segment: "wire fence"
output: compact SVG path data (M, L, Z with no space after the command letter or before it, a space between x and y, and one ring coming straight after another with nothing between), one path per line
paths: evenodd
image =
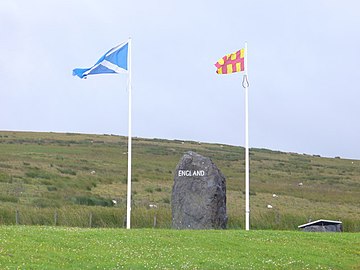
M19 209L7 208L0 208L0 225L35 225L56 226L60 226L98 228L126 228L126 209L118 208L95 207L83 208L78 208L67 207L58 209L46 208L23 208ZM132 210L131 226L135 228L171 228L171 209L165 209L161 210L157 209L150 209L143 207L145 208L136 208Z
M32 225L55 226L73 227L94 228L126 228L126 208L114 207L74 207L52 208L43 208L23 207L19 208L7 207L0 207L0 225ZM160 208L155 209L147 207L136 207L132 209L131 224L131 228L155 228L170 229L172 220L171 213L171 206ZM274 230L298 230L297 226L304 223L303 217L274 213L267 213L269 214L253 215L250 220L251 229ZM245 220L243 215L236 216L230 215L228 219L227 229L244 229ZM344 232L360 232L360 220L348 219L342 219Z

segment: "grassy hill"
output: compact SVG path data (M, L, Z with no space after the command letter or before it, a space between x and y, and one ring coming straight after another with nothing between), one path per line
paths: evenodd
M118 229L86 229L82 228L15 226L0 226L1 247L0 252L0 269L7 269L178 269L271 269L339 269L360 269L360 233L311 233L280 231L269 231L209 230L205 231L137 229L132 230Z
M126 136L100 135L22 132L0 131L0 224L16 224L16 210L18 224L32 224L105 227L123 227L126 210L127 142ZM342 220L346 231L360 231L360 161L337 158L329 158L261 149L250 149L250 183L251 227L255 229L296 229L297 225L320 218ZM242 228L244 224L244 149L240 147L184 141L134 138L133 143L133 191L132 226L137 227L152 227L156 216L156 227L169 228L171 223L171 192L175 167L183 154L190 150L211 158L227 178L227 207L229 219L228 228ZM156 204L158 209L150 209L148 204ZM272 205L274 209L266 209L268 204ZM111 204L113 199L117 201L116 205ZM274 193L279 197L273 198Z

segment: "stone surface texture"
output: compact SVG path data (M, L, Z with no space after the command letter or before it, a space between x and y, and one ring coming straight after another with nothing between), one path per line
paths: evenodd
M205 157L194 152L187 152L181 159L176 168L172 193L172 227L175 229L225 229L227 224L226 203L226 179L210 158Z

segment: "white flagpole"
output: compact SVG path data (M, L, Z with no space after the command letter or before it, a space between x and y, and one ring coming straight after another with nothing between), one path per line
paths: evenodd
M126 228L129 229L131 228L131 223L130 225L131 217L131 174L132 148L132 133L131 135L132 128L131 121L132 123L132 118L131 111L132 113L132 108L131 103L132 105L131 78L131 38L129 38L128 45L128 93L129 97L128 104L128 166L127 187L127 213Z
M250 230L250 210L249 189L249 139L248 128L249 130L248 111L248 87L249 85L247 75L248 77L247 70L247 41L245 45L244 70L245 72L243 80L243 86L245 89L245 197L246 195L245 202L245 216L246 220L245 224L245 228L247 231Z

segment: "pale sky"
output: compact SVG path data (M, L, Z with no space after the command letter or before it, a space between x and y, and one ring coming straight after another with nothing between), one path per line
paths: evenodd
M264 148L283 151L360 159L360 105L360 2L356 0L305 0L301 1L261 0L206 0L193 1L145 0L134 1L112 0L0 0L0 130L90 133L128 135L128 99L126 87L126 75L96 75L84 80L72 76L72 68L89 68L109 49L132 37L133 137L191 140L244 146L244 91L241 86L242 74L216 75L214 63L224 55L241 49L248 41L249 105L250 147Z

